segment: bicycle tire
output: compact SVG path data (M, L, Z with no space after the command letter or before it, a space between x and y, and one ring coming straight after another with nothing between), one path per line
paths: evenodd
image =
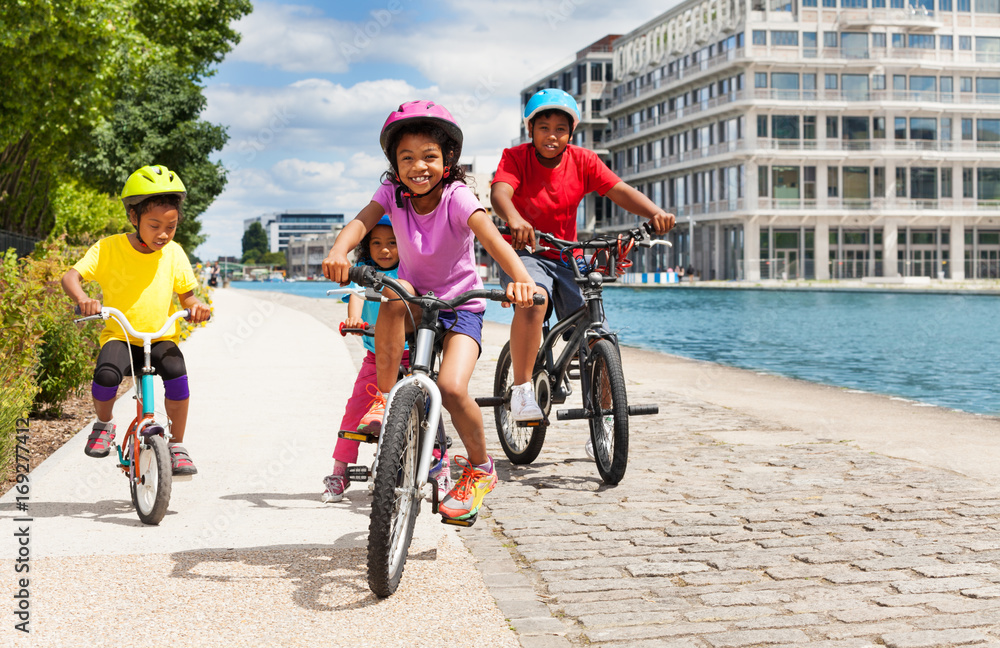
M395 592L401 579L421 500L417 491L419 453L422 430L426 425L424 393L417 385L406 385L397 391L381 433L382 437L374 486L369 530L367 563L369 588L377 597L386 598Z
M494 385L494 397L503 397L503 404L494 406L495 423L500 444L505 454L513 464L524 465L532 463L539 455L543 445L548 425L544 422L532 427L518 427L510 415L510 401L513 384L513 374L509 340L503 347L497 362Z
M132 501L140 520L145 524L158 525L167 511L172 488L172 462L166 440L160 435L152 435L145 441L133 441L139 444L139 452L138 465L134 468L140 476L140 484L132 480L131 487Z
M598 471L603 481L610 485L618 484L624 476L627 467L629 439L629 425L627 395L619 352L612 341L601 339L592 347L588 374L590 384L589 397L593 412L589 420L591 437Z

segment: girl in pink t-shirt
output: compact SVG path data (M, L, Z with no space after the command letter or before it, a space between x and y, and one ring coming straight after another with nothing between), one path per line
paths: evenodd
M369 205L343 228L322 267L326 278L346 284L351 265L346 256L385 213L390 216L397 239L400 284L418 295L431 291L445 299L482 286L474 259L474 238L478 238L486 250L513 280L505 290L509 301L523 308L531 307L536 287L513 249L505 242L471 190L464 184L465 174L459 163L463 139L462 131L448 111L432 102L415 101L402 104L385 122L379 140L391 167ZM467 389L480 349L483 302L470 302L454 313L442 311L442 319L448 318L444 352L437 380L443 401L469 457L455 457L455 462L464 466L463 474L438 508L443 516L461 520L476 515L485 495L498 483L492 459L487 455L482 413ZM377 381L379 392L358 428L374 434L381 429L386 396L395 382L406 333L412 326L405 301L389 301L381 305L375 329ZM383 291L388 298L395 296L388 290Z

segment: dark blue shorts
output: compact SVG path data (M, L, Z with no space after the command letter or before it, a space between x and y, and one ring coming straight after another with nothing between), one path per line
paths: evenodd
M546 319L554 308L557 319L562 319L582 308L585 304L581 291L575 280L575 275L573 271L560 261L535 255L525 250L516 251L529 275L538 287L542 287L548 295L549 303ZM500 281L503 288L512 283L512 279L501 268L500 273Z
M475 340L480 349L481 355L482 337L482 331L484 319L484 314L481 312L473 312L462 310L453 311L441 310L439 313L439 320L444 326L446 332L452 332L465 335Z

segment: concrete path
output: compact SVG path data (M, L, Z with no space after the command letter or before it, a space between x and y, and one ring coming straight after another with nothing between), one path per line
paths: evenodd
M401 590L387 601L376 601L366 590L364 560L368 495L354 487L342 504L321 506L317 498L360 346L331 333L344 308L335 301L222 290L216 292L216 321L185 344L195 395L188 446L203 473L192 482L177 484L169 515L158 529L142 528L131 510L124 479L82 453L84 433L33 473L31 500L32 634L27 641L8 624L0 632L13 645L260 646L483 645L561 648L576 646L700 648L801 647L830 648L1000 646L1000 421L625 348L623 355L631 403L660 403L660 415L632 419L630 464L623 484L607 489L584 454L585 422L555 422L536 463L518 468L505 461L486 411L488 440L502 478L477 526L459 531L422 514ZM477 395L491 392L493 365L507 334L505 327L486 325L483 353L470 390ZM142 624L115 614L126 605L143 609ZM16 590L14 561L0 562L13 594ZM16 555L15 521L3 521L12 531L5 557ZM2 500L5 518L14 516L10 494Z

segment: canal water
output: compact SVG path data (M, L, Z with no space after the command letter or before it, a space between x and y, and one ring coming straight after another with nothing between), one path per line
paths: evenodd
M624 344L686 357L852 389L880 393L974 413L1000 415L1000 297L977 295L722 289L639 289L616 286L604 290L607 318ZM265 283L234 282L231 287L285 292L321 298L333 284L323 282ZM510 322L511 311L490 303L485 318L502 323Z

